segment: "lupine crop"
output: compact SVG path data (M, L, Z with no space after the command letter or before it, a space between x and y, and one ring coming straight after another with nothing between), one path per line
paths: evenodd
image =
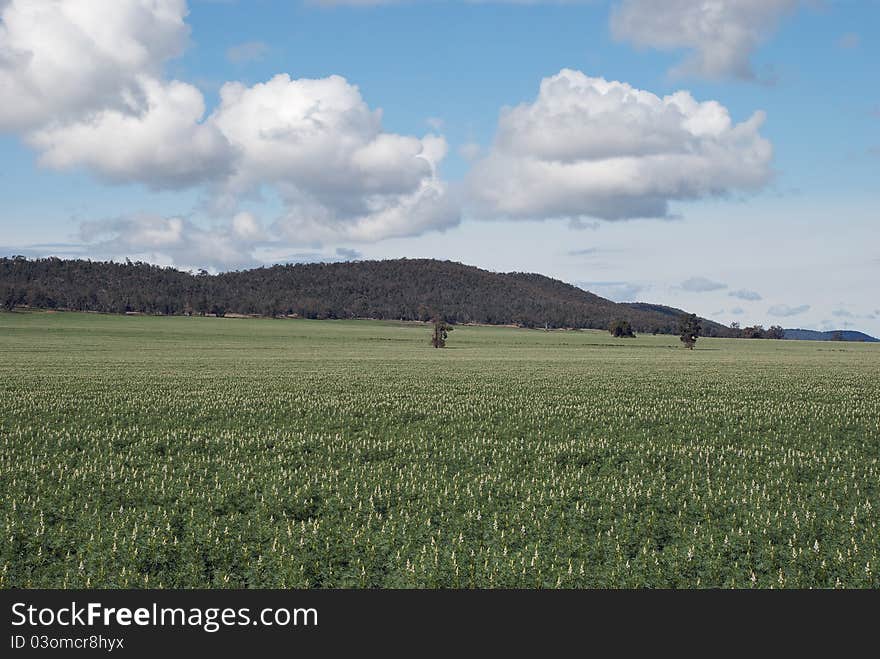
M3 541L0 547L1 587L513 587L540 588L620 587L880 587L880 346L844 343L701 339L693 352L681 348L677 337L610 338L607 333L457 327L444 351L431 349L429 325L366 322L120 317L75 314L0 314L0 485Z

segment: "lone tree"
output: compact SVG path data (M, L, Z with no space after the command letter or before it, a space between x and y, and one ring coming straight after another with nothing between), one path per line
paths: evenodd
M702 330L700 319L694 314L690 314L681 316L679 327L680 339L685 345L689 349L693 350L695 344Z
M449 332L453 331L453 327L447 324L440 316L434 318L433 323L433 333L431 343L434 348L446 348L446 340Z
M629 321L620 319L612 322L609 326L609 333L616 338L634 338L635 336Z

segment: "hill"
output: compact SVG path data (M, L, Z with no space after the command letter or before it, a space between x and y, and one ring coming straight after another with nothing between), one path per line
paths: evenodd
M238 314L272 316L291 315L309 318L361 318L427 320L438 312L454 323L513 324L528 327L606 328L612 320L627 319L637 332L676 333L679 311L657 305L616 303L561 281L533 273L496 273L454 262L425 259L410 259L281 265L210 275L203 271L197 274L143 263L119 263L51 258L31 260L16 257L0 259L0 302L36 307L117 313L178 314ZM730 336L728 328L704 319L704 334L712 336Z
M676 308L663 305L640 302L633 302L631 303L619 303L625 306L635 309L639 311L650 312L662 315L669 318L677 319L683 314L688 313L683 310ZM719 324L702 318L704 326L707 322L710 326L724 327Z
M880 339L871 336L859 331L847 330L820 331L801 329L784 329L784 339L797 340L807 340L828 341L835 340L834 335L839 332L840 336L839 340L845 341L868 342L880 342Z

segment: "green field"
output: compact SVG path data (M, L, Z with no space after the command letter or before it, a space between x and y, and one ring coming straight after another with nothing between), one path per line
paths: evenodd
M602 332L456 327L444 351L429 347L430 327L412 323L109 316L65 313L0 313L0 489L3 511L1 587L880 587L880 344L701 339L693 352L669 336L614 339Z

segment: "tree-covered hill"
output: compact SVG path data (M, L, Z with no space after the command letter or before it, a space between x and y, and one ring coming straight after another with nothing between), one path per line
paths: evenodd
M51 258L32 260L15 257L0 259L0 303L34 307L117 313L136 312L154 314L247 314L271 316L294 315L309 318L361 318L426 320L438 313L453 323L515 324L528 327L606 328L613 320L627 319L637 332L671 333L677 331L679 311L657 305L616 303L566 283L537 274L519 273L497 273L449 261L410 259L281 265L210 275L203 271L195 274L144 263L119 263ZM703 320L704 335L728 336L730 331L722 325Z

